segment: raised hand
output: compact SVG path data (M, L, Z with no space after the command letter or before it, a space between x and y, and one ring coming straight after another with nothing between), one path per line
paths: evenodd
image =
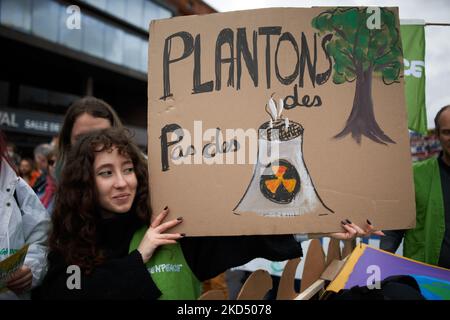
M363 228L357 225L352 223L350 220L346 219L345 221L341 221L342 227L344 228L345 232L332 233L328 236L341 240L349 240L353 239L357 237L368 237L373 234L375 235L384 236L384 233L381 231L376 231L373 227L372 223L368 219Z
M165 233L170 229L179 224L183 221L182 217L163 223L163 221L166 217L169 211L170 210L166 207L152 222L140 243L137 249L141 254L142 258L145 264L151 258L154 252L159 246L169 244L173 244L177 243L176 239L177 240L185 236L185 234L175 233Z

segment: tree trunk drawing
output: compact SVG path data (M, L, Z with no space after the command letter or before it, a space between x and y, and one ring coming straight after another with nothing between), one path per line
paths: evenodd
M388 136L387 136L379 126L375 118L372 97L372 79L373 67L369 67L366 71L363 71L361 66L358 66L357 70L355 94L351 113L343 130L333 138L341 138L351 133L352 137L359 145L361 142L361 136L363 135L376 142L381 144L396 143Z

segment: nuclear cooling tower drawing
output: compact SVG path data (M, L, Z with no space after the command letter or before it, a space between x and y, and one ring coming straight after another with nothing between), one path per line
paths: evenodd
M297 216L313 212L321 206L325 211L334 212L323 203L315 188L306 166L303 156L303 137L304 129L301 124L282 117L283 107L283 100L279 99L278 108L271 97L265 109L272 118L260 126L258 137L258 154L252 178L246 191L241 199L234 209L234 213L253 212L265 216Z

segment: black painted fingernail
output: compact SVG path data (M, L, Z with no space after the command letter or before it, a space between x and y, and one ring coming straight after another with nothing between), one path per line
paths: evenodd
M184 233L179 234L183 237L185 237L187 235Z
M166 210L168 209L168 206L167 206L163 209Z
M341 221L341 224L346 225L347 223L345 221Z
M366 220L369 225L373 225L372 224L368 219Z
M345 220L348 224L352 224L352 222L348 219Z
M183 219L183 217L178 217L177 220L182 221Z

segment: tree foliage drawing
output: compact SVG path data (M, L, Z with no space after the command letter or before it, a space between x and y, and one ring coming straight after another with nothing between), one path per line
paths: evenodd
M333 34L332 38L327 44L326 49L328 53L334 60L333 71L333 82L337 84L356 81L353 105L351 112L342 131L337 134L334 138L342 138L351 133L353 139L360 145L361 137L364 136L380 144L395 143L380 127L375 118L372 96L372 78L373 74L381 76L385 85L398 82L402 65L402 50L401 41L396 23L396 18L394 13L385 8L379 8L379 24L373 29L369 29L367 22L374 13L367 12L367 8L335 8L335 9L323 12L312 20L312 26L318 30L320 34Z

